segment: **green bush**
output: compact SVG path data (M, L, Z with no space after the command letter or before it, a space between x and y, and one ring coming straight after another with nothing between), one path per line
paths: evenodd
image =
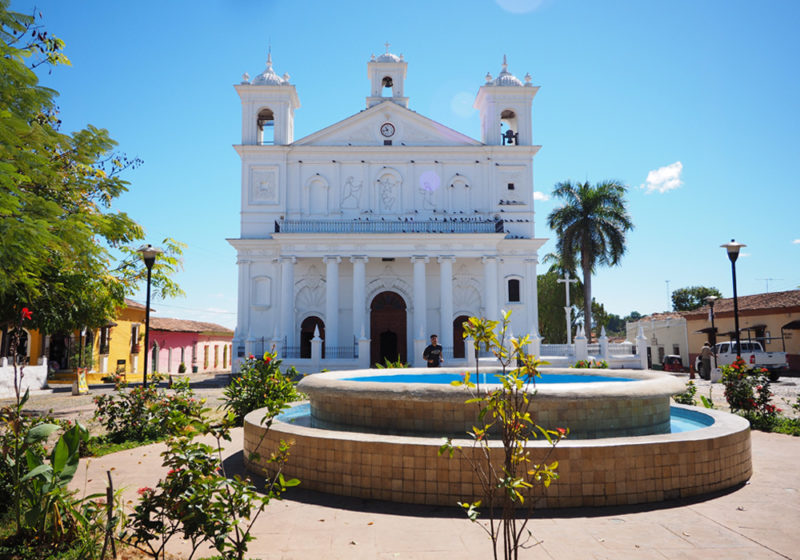
M694 397L695 397L697 390L696 386L693 381L689 380L686 385L686 391L673 397L676 403L680 404L689 405L696 405Z
M600 369L605 369L609 368L608 362L604 360L596 360L592 359L590 360L580 360L575 363L572 367L573 368L583 369L587 368Z
M94 416L107 430L107 439L113 442L160 440L182 429L189 421L188 417L200 410L204 401L196 399L193 392L190 388L188 380L182 379L174 383L172 392L158 388L154 385L138 386L129 390L126 383L119 383L112 394L95 396L96 410Z
M239 374L233 377L229 386L225 388L223 398L225 409L233 412L237 425L241 425L246 414L260 408L267 408L267 416L270 420L282 410L287 407L288 403L300 399L293 380L297 373L294 367L289 367L284 374L280 370L281 361L272 353L266 352L261 360L251 356L242 363Z
M780 410L770 402L773 395L771 391L769 378L767 370L763 368L752 368L739 356L732 364L722 367L722 382L724 386L724 395L732 412L738 412L749 420L752 428L770 432L778 422Z

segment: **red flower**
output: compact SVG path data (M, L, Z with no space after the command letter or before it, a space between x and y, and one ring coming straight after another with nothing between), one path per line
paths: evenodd
M269 364L271 362L272 358L272 357L268 355L264 357L264 360L265 364Z
M153 492L153 489L149 487L143 487L138 489L137 493L141 496L143 496L149 493Z
M253 360L255 358L254 355L250 354L249 357L250 360Z
M21 311L21 315L22 319L31 320L32 316L32 312L26 307L23 307Z
M556 428L556 431L562 436L566 434L566 429L564 428L558 427L560 428Z

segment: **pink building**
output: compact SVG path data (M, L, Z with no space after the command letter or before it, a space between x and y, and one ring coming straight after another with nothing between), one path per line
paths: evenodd
M148 369L162 373L177 373L181 363L185 364L187 373L208 372L230 372L231 360L231 343L234 332L218 324L180 319L150 317L150 346L152 354L149 363L156 366Z

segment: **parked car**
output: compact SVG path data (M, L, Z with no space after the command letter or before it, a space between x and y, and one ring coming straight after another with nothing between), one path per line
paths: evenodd
M684 372L685 368L683 366L681 357L678 355L666 355L663 359L663 370L666 372Z
M764 368L768 370L770 381L777 381L784 370L788 369L787 357L785 352L765 352L760 342L754 341L742 341L740 357L752 367L757 368ZM727 342L717 343L715 347L717 362L717 367L732 364L735 360L737 355L736 348L736 342ZM698 356L695 362L695 368L699 373L700 369L700 357Z

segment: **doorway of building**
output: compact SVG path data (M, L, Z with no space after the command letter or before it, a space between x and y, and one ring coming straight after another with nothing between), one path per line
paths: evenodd
M464 323L468 321L469 317L465 315L459 315L453 322L453 357L457 359L460 358L465 358L465 348L463 332L464 332Z
M322 347L322 358L325 358L325 328L323 320L316 316L309 316L301 322L300 343L300 358L311 358L311 341L314 337L315 329L319 328L319 337L323 340Z
M406 333L407 321L406 304L402 297L394 292L387 291L380 293L373 298L370 307L370 322L371 344L370 364L383 364L385 360L394 361L398 360L407 361L407 337Z

